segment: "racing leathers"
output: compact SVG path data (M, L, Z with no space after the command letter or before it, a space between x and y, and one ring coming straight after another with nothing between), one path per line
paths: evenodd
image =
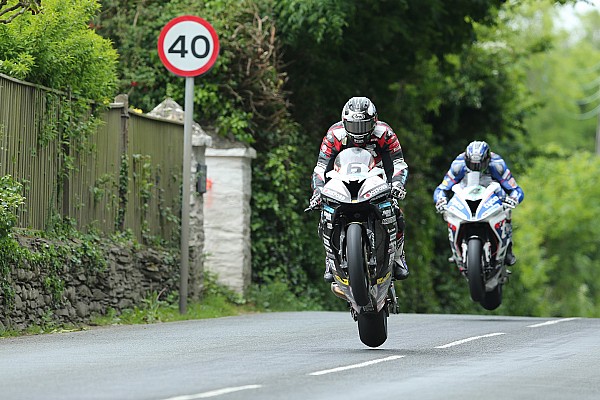
M400 143L392 128L385 122L377 121L375 128L369 140L364 144L360 146L370 152L373 156L377 165L385 170L388 182L394 187L405 193L404 188L408 175L408 167L405 161ZM326 173L332 170L336 156L344 149L354 146L341 121L331 126L322 141L318 158L312 177L313 198L319 197L322 189L326 182ZM405 226L403 213L396 201L395 207L398 230L397 235L397 246L395 260L396 266L394 274L396 279L405 279L408 275L408 268L406 264L404 250L404 230ZM331 269L335 256L328 253L326 259L326 271L324 277L326 281L332 280Z
M481 172L480 180L480 184L487 187L493 181L499 182L501 188L496 193L510 209L523 201L524 195L522 188L518 185L506 163L501 156L495 153L491 152L489 165L485 170ZM433 195L433 200L438 211L442 212L445 208L447 201L447 196L453 186L461 182L469 170L465 161L465 153L462 153L455 158L442 181L436 188ZM511 244L507 253L506 262L508 265L512 265L516 262L516 258L512 252L512 231L511 214L508 210L507 228Z

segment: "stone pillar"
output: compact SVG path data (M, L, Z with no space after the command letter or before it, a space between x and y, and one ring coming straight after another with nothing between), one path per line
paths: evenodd
M204 195L198 192L196 187L192 187L191 191L190 206L190 233L189 256L189 274L188 295L191 300L200 300L204 285L204 265L205 243L204 220ZM210 136L206 135L199 125L193 128L191 165L192 169L192 176L197 178L198 170L198 165L206 165L205 154L206 146L211 145L211 140ZM192 182L196 182L195 178Z
M218 281L235 291L243 295L250 284L251 276L250 208L251 188L251 160L256 157L256 150L240 145L242 147L224 148L206 148L207 182L207 193L205 194L204 213L205 246L206 258L204 268L218 275Z

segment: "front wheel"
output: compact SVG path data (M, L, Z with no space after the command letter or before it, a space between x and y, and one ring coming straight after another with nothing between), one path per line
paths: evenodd
M346 254L349 278L350 284L355 302L362 307L369 304L369 296L366 272L365 267L365 259L363 252L362 228L359 224L353 223L348 226L346 234Z
M467 256L466 265L469 285L470 293L472 300L476 302L479 302L483 300L485 296L485 289L482 270L483 263L482 262L482 241L478 238L472 238L468 240L467 249Z
M486 310L494 310L499 307L502 301L502 285L498 284L492 291L486 292L480 303Z

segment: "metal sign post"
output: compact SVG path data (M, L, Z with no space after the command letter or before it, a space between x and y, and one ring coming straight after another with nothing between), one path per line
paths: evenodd
M186 77L185 87L184 118L184 134L181 219L181 253L179 298L179 310L181 314L187 313L188 282L189 276L189 230L191 171L192 130L193 119L194 87L194 77L204 74L215 64L219 51L219 41L215 30L209 23L200 17L192 16L181 16L172 20L161 30L158 41L158 50L161 60L167 69L176 75Z

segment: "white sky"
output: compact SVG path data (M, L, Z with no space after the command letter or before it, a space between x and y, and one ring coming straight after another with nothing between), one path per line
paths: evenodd
M583 1L578 1L574 6L570 4L561 7L561 11L560 13L561 19L560 26L566 29L573 29L578 27L578 21L577 14L583 14L587 12L591 11L595 9L600 11L600 0L587 0L587 4Z

